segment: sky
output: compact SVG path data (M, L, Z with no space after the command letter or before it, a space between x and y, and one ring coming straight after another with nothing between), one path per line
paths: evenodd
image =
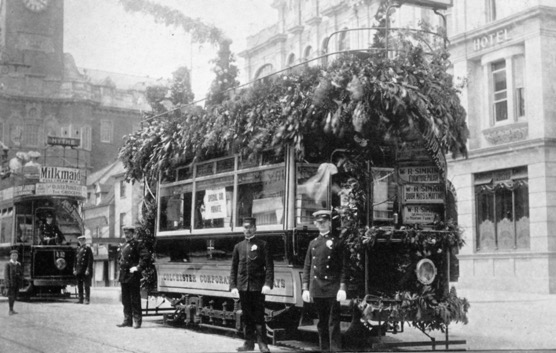
M177 68L184 65L192 69L192 84L196 99L202 99L207 92L214 75L211 70L210 60L216 57L216 48L209 44L200 45L196 43L191 44L188 36L180 27L168 27L162 24L156 24L152 16L136 13L126 12L117 0L64 0L64 51L72 55L78 67L158 78L169 78ZM245 49L246 37L277 22L277 10L271 7L272 0L150 0L179 10L187 16L200 19L207 24L212 24L222 29L227 36L232 39L232 50L235 54L238 67L243 72L243 61L237 54Z

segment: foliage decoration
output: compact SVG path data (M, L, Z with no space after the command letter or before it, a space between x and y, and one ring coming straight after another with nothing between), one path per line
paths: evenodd
M135 13L139 12L152 15L156 23L161 23L167 26L172 26L181 27L187 33L191 33L192 41L202 44L205 43L218 44L223 40L224 36L222 30L212 25L205 24L201 20L192 18L185 15L181 12L175 9L147 0L119 0L126 11Z

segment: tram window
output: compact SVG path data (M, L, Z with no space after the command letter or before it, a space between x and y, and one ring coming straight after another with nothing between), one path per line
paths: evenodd
M236 226L241 227L243 217L255 217L257 221L258 226L283 224L284 208L285 180L285 171L283 167L241 174L238 177L238 190L237 213L238 214Z
M188 192L183 194L172 195L167 197L161 197L160 208L161 206L160 215L160 230L166 231L167 230L190 229L191 223L191 215L192 193Z
M32 222L33 216L31 215L17 215L17 237L16 241L23 243L33 243L33 220ZM35 239L35 244L38 243L38 239Z
M216 184L206 189L202 190L196 192L195 197L196 203L194 219L195 219L195 229L216 228L231 227L232 202L233 186L222 187Z
M297 225L311 225L313 220L312 213L320 209L328 209L328 192L330 180L330 175L326 173L325 168L321 168L317 165L298 165L297 172L296 205L295 204L296 214L296 221Z

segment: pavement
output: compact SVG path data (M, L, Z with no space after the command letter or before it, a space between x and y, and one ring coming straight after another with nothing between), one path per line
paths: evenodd
M556 295L549 295L500 291L490 291L457 287L458 297L464 297L468 299L471 305L468 314L469 321L468 325L458 324L449 325L449 341L465 341L465 344L453 345L448 348L476 351L494 350L515 351L537 351L541 350L556 351L556 335L554 335L556 312ZM91 304L118 304L120 297L120 287L93 287L91 293ZM403 333L386 336L382 342L390 344L413 342L430 342L429 338L416 329L405 325ZM418 347L388 348L388 350L430 350L433 345L426 347ZM160 325L161 317L146 317L143 322L151 322L155 326ZM447 337L441 332L428 333L438 341L444 341ZM271 350L275 352L288 352L285 348L271 346ZM150 300L149 306L153 307L160 303ZM240 338L233 338L236 342L241 343ZM8 300L1 297L0 303ZM443 349L444 345L436 348Z

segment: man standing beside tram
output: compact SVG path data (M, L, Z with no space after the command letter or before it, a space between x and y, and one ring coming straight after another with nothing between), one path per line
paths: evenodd
M135 237L135 227L131 226L125 226L122 228L126 241L120 248L119 263L120 269L119 280L121 284L121 293L124 316L124 321L117 327L132 327L139 330L142 323L142 315L140 289L141 271L146 267L149 256L148 252L141 242Z
M341 340L340 321L341 307L340 302L346 299L346 259L343 241L333 234L332 223L332 212L328 210L321 210L313 213L314 222L319 231L319 236L311 241L306 254L302 279L302 297L304 302L313 301L317 312L318 320L317 326L319 337L320 351L341 351L342 347Z
M251 217L243 218L244 240L235 245L233 252L230 279L230 290L235 297L239 296L243 314L245 342L237 351L254 351L255 336L261 352L270 352L266 340L266 326L264 318L265 296L273 288L274 280L274 265L268 244L263 240L256 238L256 219Z

